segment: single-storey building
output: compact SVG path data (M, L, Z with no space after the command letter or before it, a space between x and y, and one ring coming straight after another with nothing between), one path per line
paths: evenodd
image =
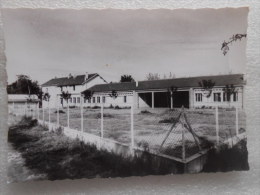
M71 96L70 100L69 98L68 105L71 106L80 106L80 100L81 92L95 85L107 83L99 74L95 73L89 74L87 71L85 74L81 75L74 75L70 74L66 77L56 78L54 78L48 81L41 85L42 87L42 91L45 93L49 93L50 97L49 102L45 101L42 102L43 108L45 108L49 106L52 108L67 106L67 101L62 98L61 95L62 91L67 92L72 95Z
M230 74L228 75L207 76L180 78L146 81L98 84L86 89L82 94L86 92L91 92L92 97L84 101L84 106L101 106L102 103L106 107L112 106L127 107L134 105L137 108L167 108L181 107L183 106L187 108L213 107L217 106L222 107L237 107L242 108L244 105L244 88L245 82L243 74ZM213 87L210 91L198 84L204 80L214 83ZM231 95L227 95L228 91L224 90L227 85L230 86L232 85L235 89Z
M20 94L8 94L8 105L9 113L15 112L18 114L24 113L26 108L28 111L29 109L34 110L36 110L39 102L40 102L37 96L36 95ZM20 112L22 113L17 113Z

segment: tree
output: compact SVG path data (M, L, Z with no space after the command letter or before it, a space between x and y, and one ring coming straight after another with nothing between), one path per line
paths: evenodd
M231 85L226 85L224 89L223 87L223 91L226 96L226 99L229 103L231 99L231 95L235 94L237 91L233 84L229 84Z
M17 80L11 84L7 86L7 90L8 94L30 94L28 95L34 94L38 94L41 89L37 81L32 81L29 76L25 75L17 75Z
M215 85L215 81L214 83L213 81L209 79L210 80L203 80L198 83L200 87L204 89L206 93L206 97L209 98L211 96L212 90Z
M237 34L233 35L230 39L231 40L226 42L225 40L222 44L221 49L223 51L223 55L226 55L229 50L229 46L228 45L233 43L234 42L238 40L241 41L241 40L244 36L246 39L247 35L248 34Z
M160 75L157 73L149 73L146 75L146 79L151 81L152 80L159 80L160 79Z
M108 95L114 99L116 99L118 97L118 93L114 90L112 90L110 94Z
M172 86L167 89L169 97L171 98L169 99L173 99L169 101L175 100L174 99L174 98L177 94L178 88L176 86Z
M82 93L84 97L84 99L90 100L92 98L93 94L94 93L90 90L86 90L83 92Z
M122 75L120 81L121 82L134 82L134 80L131 75Z
M66 100L67 104L67 108L68 106L68 101L71 97L71 94L67 91L68 92L62 91L61 96L61 98Z

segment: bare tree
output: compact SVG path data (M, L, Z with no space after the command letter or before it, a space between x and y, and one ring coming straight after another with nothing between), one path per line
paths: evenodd
M200 87L204 89L207 94L206 95L207 99L208 98L211 96L212 90L215 85L215 81L214 83L213 81L209 79L210 80L203 80L198 83Z
M146 75L146 79L149 80L159 80L160 79L160 75L157 73L149 73Z

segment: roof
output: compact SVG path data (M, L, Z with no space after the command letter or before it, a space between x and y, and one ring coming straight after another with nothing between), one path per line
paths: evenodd
M28 94L8 94L8 102L27 102L28 99L30 99L35 102L39 101L38 97L36 96L38 95L30 95L30 98Z
M88 78L86 79L85 80L85 75L80 75L68 77L55 78L48 81L43 84L42 83L42 87L51 86L66 86L81 85L86 82L88 82L93 79L100 75L96 74L98 73L94 73L92 74L88 74Z
M153 90L168 89L168 88L173 86L179 88L187 88L194 87L192 88L200 87L199 82L203 80L211 80L215 82L215 86L223 86L232 84L237 86L241 86L245 84L244 78L243 74L231 74L233 75L229 75L207 76L193 77L181 78L167 79L148 81L139 81L138 83L138 87L136 82L111 83L107 84L102 84L96 85L88 89L94 92L103 92L115 90L116 91L128 91L137 90L135 91L142 90Z

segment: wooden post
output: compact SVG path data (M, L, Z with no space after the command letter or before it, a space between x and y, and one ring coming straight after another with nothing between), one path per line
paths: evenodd
M216 106L215 110L215 114L216 128L216 144L219 145L219 117L218 110L218 106Z
M154 109L154 92L152 92L152 109Z
M133 97L131 107L131 147L134 148L134 103L135 99L134 98L135 96L135 92L133 90Z
M238 106L236 106L236 135L237 137L239 133L238 120Z
M81 95L80 97L80 101L81 115L81 132L83 132L83 131L84 125L83 127L84 123L83 112L83 99Z
M103 101L102 99L101 108L101 138L104 138L104 110Z

